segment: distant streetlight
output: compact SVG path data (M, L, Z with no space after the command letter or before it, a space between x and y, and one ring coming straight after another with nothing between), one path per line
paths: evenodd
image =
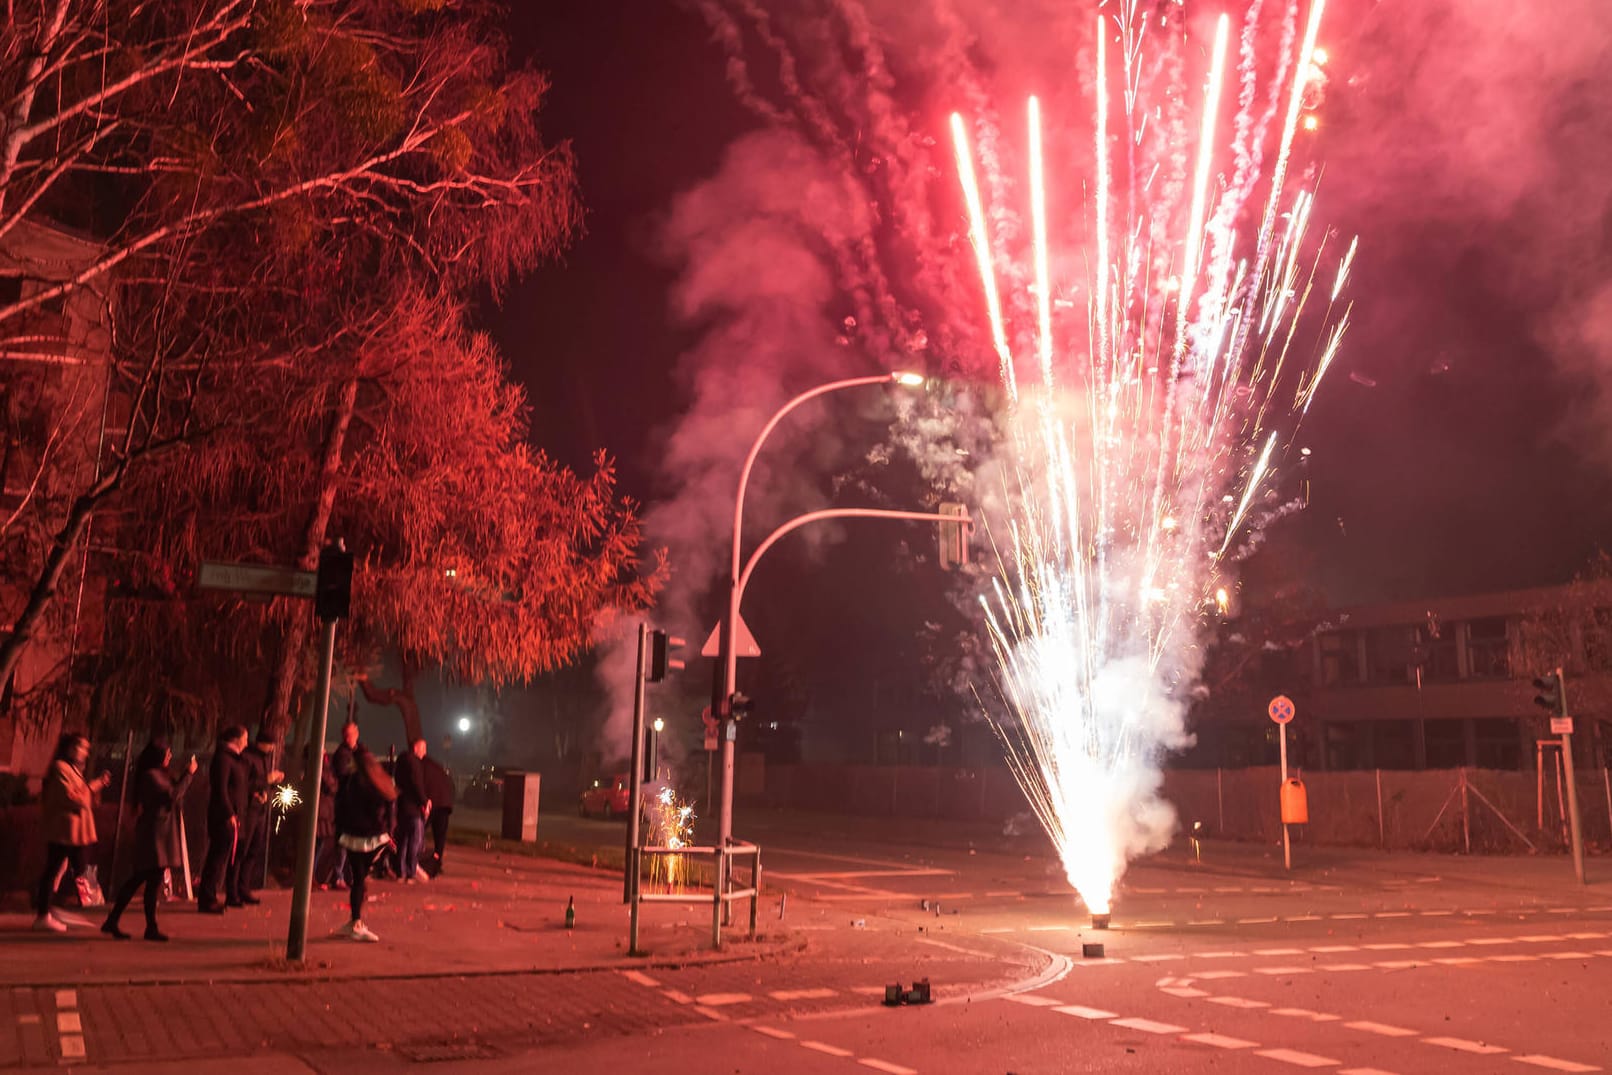
M467 716L461 716L457 722L457 728L460 733L467 733L471 730L472 723L471 719Z
M658 780L658 742L660 733L664 730L664 720L658 717L653 720L649 754L649 769L652 780Z

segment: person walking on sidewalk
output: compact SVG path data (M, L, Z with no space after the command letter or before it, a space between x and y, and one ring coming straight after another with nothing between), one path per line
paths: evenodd
M346 849L351 870L351 885L349 895L350 921L337 932L359 941L377 942L378 936L363 923L362 914L369 871L379 853L392 840L388 831L389 808L398 796L397 789L376 758L361 744L353 751L354 771L342 784L338 797L335 819L338 843Z
M454 787L452 777L446 768L432 756L421 758L425 773L425 785L430 806L429 824L433 842L434 858L434 875L440 875L450 819L454 804Z
M47 845L45 864L35 892L36 918L33 929L55 932L65 932L66 925L51 913L51 904L63 864L67 864L75 880L85 872L88 852L97 842L93 811L96 794L111 782L111 774L104 772L93 780L86 781L83 770L89 755L89 740L84 734L69 732L62 735L45 776L41 793L42 829Z
M225 906L219 899L221 884L233 885L232 864L236 854L241 816L245 809L246 775L239 756L246 746L247 732L244 726L232 725L219 736L209 770L208 813L208 848L197 895L198 911L209 914L224 914ZM233 889L226 888L226 898L235 895Z
M394 775L397 791L398 870L400 878L406 883L415 883L419 874L418 860L423 845L424 823L433 808L426 787L426 777L422 760L426 752L426 742L422 737L411 742L410 749L398 758Z
M176 782L171 773L172 753L164 737L153 736L137 759L133 798L139 813L134 829L132 873L119 890L111 910L101 929L120 941L131 936L119 928L119 920L139 888L144 887L145 940L163 942L169 938L158 929L157 906L166 870L183 868L184 860L175 814L197 768L196 758L193 754L184 773Z
M252 746L242 751L240 755L246 782L246 795L236 856L231 868L232 886L227 886L230 906L246 906L261 903L253 891L260 879L267 884L266 856L268 832L269 797L273 786L283 779L284 773L274 767L275 738L265 729L260 729Z

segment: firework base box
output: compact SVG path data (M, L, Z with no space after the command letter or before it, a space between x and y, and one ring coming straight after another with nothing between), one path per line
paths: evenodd
M929 979L925 978L914 982L911 989L904 989L900 982L886 985L883 1004L890 1007L927 1004L933 1003Z

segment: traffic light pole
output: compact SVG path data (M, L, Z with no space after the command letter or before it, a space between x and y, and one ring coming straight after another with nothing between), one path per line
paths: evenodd
M1579 884L1585 884L1584 858L1579 807L1572 747L1572 733L1564 732L1561 737L1561 748L1566 780L1570 828L1571 848L1576 879Z
M335 646L337 619L326 619L323 624L322 653L316 690L314 725L309 742L309 776L304 779L307 789L303 802L286 955L287 961L299 961L304 958L314 865L314 858L322 783L323 750L327 731L329 702Z

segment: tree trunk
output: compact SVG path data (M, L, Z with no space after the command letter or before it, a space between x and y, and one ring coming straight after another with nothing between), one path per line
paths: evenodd
M9 683L22 653L30 643L43 616L56 594L60 580L99 503L120 487L127 470L126 460L112 469L84 493L74 499L66 518L57 533L26 604L13 622L9 632L0 644L0 690Z
M356 406L358 379L352 378L342 385L331 427L325 443L314 504L304 535L303 547L297 565L302 570L316 570L335 502L343 458L344 443ZM282 641L262 716L262 726L277 740L283 738L290 724L290 706L296 684L298 668L306 647L310 619L306 603L298 599L298 608L289 622Z
M398 707L404 725L405 737L404 749L408 749L415 740L424 737L418 705L415 696L415 681L416 671L412 663L406 659L402 663L402 684L401 688L378 689L366 679L360 679L359 684L367 701L374 705Z

